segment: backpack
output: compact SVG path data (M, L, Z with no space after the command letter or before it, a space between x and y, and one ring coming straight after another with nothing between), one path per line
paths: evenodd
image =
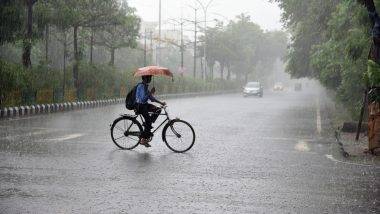
M125 101L125 105L128 110L134 110L136 106L136 92L137 86L140 84L137 84L127 95Z

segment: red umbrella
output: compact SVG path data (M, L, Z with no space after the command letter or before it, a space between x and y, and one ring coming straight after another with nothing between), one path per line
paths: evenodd
M167 68L156 66L146 66L148 67L144 67L140 68L135 72L134 77L143 76L151 75L155 76L159 76L157 75L172 77L173 79L173 73Z

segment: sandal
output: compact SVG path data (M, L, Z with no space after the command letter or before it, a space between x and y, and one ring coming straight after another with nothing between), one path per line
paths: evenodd
M148 143L149 141L147 139L143 138L140 139L140 144L145 146L146 147L150 147L152 146Z

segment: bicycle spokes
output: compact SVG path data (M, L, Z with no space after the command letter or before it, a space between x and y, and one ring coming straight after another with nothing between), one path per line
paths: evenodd
M172 131L176 136L177 138L181 138L181 135L177 132L173 126L174 125L170 125L170 127Z
M169 148L175 152L185 152L189 150L193 145L195 141L195 134L193 129L190 124L185 121L179 120L177 119L174 121L168 126L163 130L163 138L166 144Z
M137 122L130 118L121 117L114 121L114 122L111 128L111 136L114 143L119 147L123 149L132 149L138 145L140 138L140 137L142 130L141 126Z

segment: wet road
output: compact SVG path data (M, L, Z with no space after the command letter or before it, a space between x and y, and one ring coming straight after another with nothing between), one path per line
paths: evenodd
M176 154L170 151L161 140L161 133L157 135L150 149L140 146L133 151L120 151L110 140L109 125L123 110L122 105L87 110L0 121L0 213L208 213L380 213L380 168L340 162L338 153L331 138L322 137L332 130L325 108L331 104L322 93L304 92L290 92L266 93L263 98L244 98L239 94L168 100L170 114L189 121L194 127L197 137L194 147L187 154Z

